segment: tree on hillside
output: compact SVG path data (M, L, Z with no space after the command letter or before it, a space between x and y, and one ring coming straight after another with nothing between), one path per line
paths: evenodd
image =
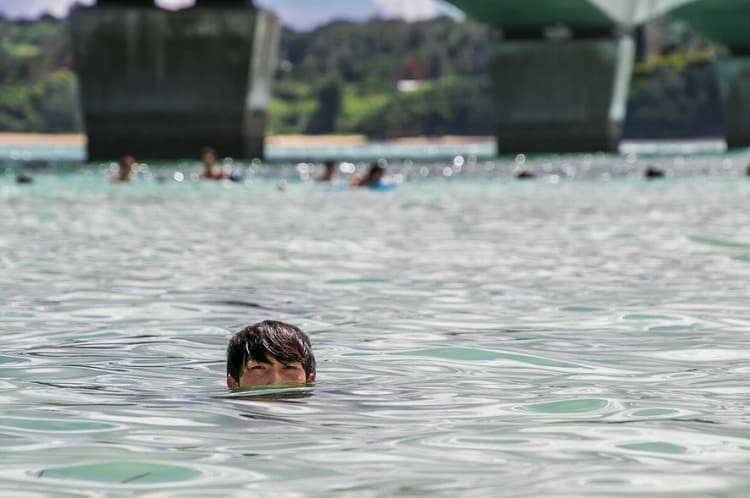
M322 83L318 91L318 105L307 126L306 132L312 134L329 134L336 132L336 121L342 109L342 86L340 81L337 77L329 76Z

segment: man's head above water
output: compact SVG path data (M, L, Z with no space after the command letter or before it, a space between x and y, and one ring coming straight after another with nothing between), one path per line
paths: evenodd
M230 339L227 351L227 386L231 389L246 387L281 384L299 384L315 381L316 364L308 336L297 327L281 322L268 320L245 328L237 333Z

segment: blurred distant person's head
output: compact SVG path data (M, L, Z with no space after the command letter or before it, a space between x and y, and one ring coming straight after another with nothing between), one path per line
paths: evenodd
M365 180L366 185L369 186L375 185L381 181L386 171L386 164L384 160L379 160L371 165L366 177Z
M356 177L349 183L349 187L370 187L377 186L381 181L386 171L387 163L384 159L381 159L372 163L367 173Z
M203 166L203 170L201 177L205 179L211 179L216 180L225 178L223 172L217 164L217 155L215 150L210 147L204 147L201 152L201 159Z
M336 163L332 160L328 160L324 162L324 171L322 175L316 180L319 182L333 182L336 177Z
M209 169L216 165L217 157L216 152L213 148L209 147L204 147L201 152L201 160L204 166L204 168Z
M658 167L653 165L649 165L646 169L644 175L648 179L657 179L665 177L665 171Z
M133 156L129 155L123 155L120 159L118 163L118 172L117 181L124 182L129 182L131 178L135 164L135 160Z
M31 174L27 171L21 171L17 174L16 181L19 184L29 184L33 182L33 178Z
M527 180L536 178L536 174L531 170L527 169L523 168L525 169L521 169L514 173L515 178L522 180Z

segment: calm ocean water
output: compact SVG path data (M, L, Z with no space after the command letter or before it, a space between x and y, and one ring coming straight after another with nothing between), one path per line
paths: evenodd
M32 186L15 185L13 162L1 166L0 189L0 495L16 497L405 496L687 496L746 497L750 491L750 178L743 175L749 154L695 156L565 156L527 159L539 178L524 183L511 178L514 161L465 156L452 161L392 162L390 172L400 184L393 192L333 191L305 180L315 171L309 165L233 165L252 175L242 183L200 183L190 179L198 164L153 164L149 170L169 177L161 185L145 170L132 185L110 185L106 167L37 170ZM318 361L318 382L311 388L235 397L224 386L224 350L233 330L270 317L293 322L310 334ZM652 162L668 170L665 180L645 182L641 171ZM280 177L288 182L285 192L276 188Z

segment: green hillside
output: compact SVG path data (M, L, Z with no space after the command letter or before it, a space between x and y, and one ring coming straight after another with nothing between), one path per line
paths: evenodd
M270 133L360 133L375 137L389 137L420 134L492 134L494 125L485 56L489 35L487 28L474 23L458 23L448 18L410 24L404 22L375 20L365 24L334 23L310 33L297 33L286 30L282 38L282 70L277 81L270 128ZM417 90L409 92L397 92L398 80L423 80Z
M78 106L77 80L71 69L71 59L63 22L50 17L33 22L18 23L0 20L0 130L19 132L45 132L49 133L70 132L82 130Z

